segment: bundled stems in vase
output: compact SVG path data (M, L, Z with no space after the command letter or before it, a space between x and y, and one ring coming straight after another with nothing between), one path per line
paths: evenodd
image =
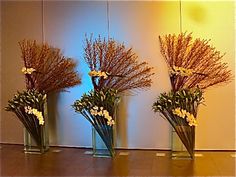
M119 97L116 90L110 89L105 89L107 90L102 90L98 91L94 90L90 91L88 94L84 94L80 100L78 100L72 105L76 112L77 112L83 115L91 124L100 136L109 151L111 156L114 156L113 129L114 124L115 126L115 120L116 108L120 98Z
M157 101L153 104L153 110L156 112L160 112L163 116L171 125L174 129L188 151L191 157L193 158L193 153L195 141L195 126L197 126L197 119L196 121L198 107L203 101L203 94L201 90L199 89L184 89L176 92L172 91L168 93L163 93L159 96Z
M46 94L42 93L39 92L33 89L34 90L27 90L22 92L18 92L14 97L13 99L8 101L8 105L6 108L7 111L11 111L15 113L16 115L22 123L30 135L31 135L35 142L38 147L40 147L44 146L44 142L42 134L43 134L45 123L45 108L44 108L47 98Z
M175 126L174 128L178 136L183 143L189 154L192 159L194 158L195 141L195 127L193 126Z

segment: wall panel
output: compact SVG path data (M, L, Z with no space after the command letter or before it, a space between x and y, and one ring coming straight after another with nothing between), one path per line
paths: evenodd
M40 42L42 38L41 28L42 24L41 2L37 1L18 2L10 1L5 1L1 2L1 6L2 4L1 19L2 22L1 27L1 65L1 78L2 76L1 85L2 85L1 96L1 142L12 143L22 143L23 139L23 134L22 127L20 123L13 114L8 112L4 111L4 107L7 105L7 101L13 97L17 90L21 90L25 87L24 84L24 77L20 70L23 66L23 62L20 57L20 50L18 44L19 41L25 39L35 39Z

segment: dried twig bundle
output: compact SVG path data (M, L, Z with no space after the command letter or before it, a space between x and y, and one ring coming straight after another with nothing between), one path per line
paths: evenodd
M103 88L111 88L116 90L120 92L131 90L144 89L150 87L152 82L150 76L155 74L151 72L152 68L153 67L149 67L147 62L138 62L136 54L132 50L132 48L126 49L124 45L119 43L112 39L106 40L99 37L97 39L93 40L91 35L90 39L86 38L84 50L85 51L84 56L85 60L88 64L91 71L94 72L92 76L92 80L95 90L99 90ZM102 77L96 77L98 76L104 76ZM96 72L98 73L96 76Z
M181 88L192 88L197 86L202 89L205 89L211 86L222 83L227 83L231 80L232 76L231 72L228 68L227 64L221 62L223 55L213 47L208 44L209 40L205 40L197 39L193 40L191 34L182 33L177 36L175 35L166 35L162 37L159 36L161 52L164 58L165 58L170 70L170 77L173 91L177 91Z
M45 93L54 91L58 91L68 87L74 86L81 83L81 79L76 71L74 71L76 64L72 59L64 57L61 52L60 49L52 47L47 44L37 44L35 40L33 41L28 40L24 40L19 43L22 54L22 58L24 62L24 67L21 71L25 73L26 79L26 83L27 89L35 89L40 92L45 91Z

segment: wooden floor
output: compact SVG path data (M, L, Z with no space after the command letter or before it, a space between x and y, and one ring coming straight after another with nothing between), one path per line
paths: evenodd
M23 146L19 145L1 145L1 175L4 176L235 176L235 152L197 152L195 153L201 156L197 157L196 156L194 161L190 160L174 160L170 158L170 151L159 151L137 150L117 150L115 158L112 159L108 158L96 158L84 153L90 149L66 148L61 148L51 147L48 153L42 155L24 154L23 151ZM130 155L120 155L127 151ZM166 155L164 156L156 156L158 155Z

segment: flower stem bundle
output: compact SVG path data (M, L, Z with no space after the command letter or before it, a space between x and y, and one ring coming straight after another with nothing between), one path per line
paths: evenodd
M114 154L113 145L113 131L112 127L115 123L115 110L120 99L121 98L117 95L117 91L112 89L104 89L99 91L95 90L90 91L88 94L84 94L80 100L76 100L72 106L75 110L77 112L83 115L91 124L95 129L102 139L107 148L110 152L111 156L115 155Z
M153 107L154 112L160 112L164 118L168 121L175 130L178 135L186 148L188 151L191 157L193 157L193 153L195 137L195 126L197 126L197 122L196 120L198 107L203 101L203 94L201 90L202 89L182 89L184 90L175 91L177 92L172 91L168 93L162 93L158 98L156 102L154 102Z
M45 93L41 93L36 90L32 89L33 90L26 90L21 92L17 92L17 94L12 99L8 101L8 105L5 109L6 111L10 111L15 113L18 118L33 138L39 147L42 143L42 135L41 137L42 131L42 127L44 124L44 117L43 117L45 109L44 106L45 103L47 98Z

